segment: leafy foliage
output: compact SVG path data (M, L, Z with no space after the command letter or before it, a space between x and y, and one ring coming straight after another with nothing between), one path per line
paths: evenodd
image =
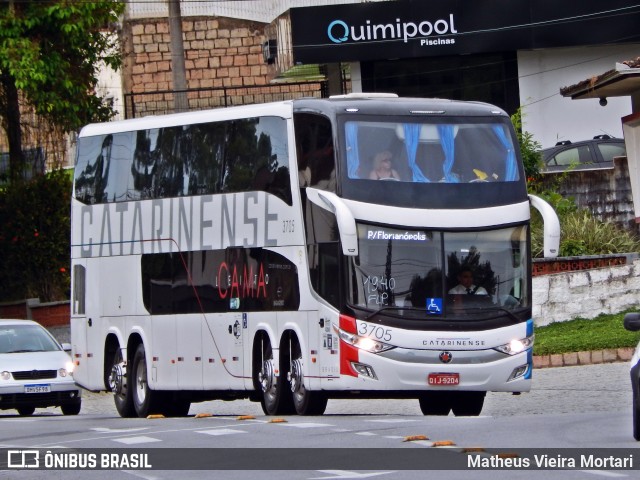
M522 111L520 108L511 118L517 133L527 178L528 190L549 203L554 209L559 217L561 230L559 257L623 253L640 251L640 241L631 233L609 222L604 222L595 218L588 210L579 209L572 197L565 198L551 187L541 190L540 184L541 146L533 137L531 133L522 130ZM543 221L538 211L531 208L531 239L532 257L543 257ZM558 185L569 172L566 172L555 177Z
M534 354L542 355L575 352L613 348L634 347L640 339L640 332L630 332L624 329L623 322L625 311L617 314L602 314L593 319L577 319L569 321L553 323L547 326L536 328L536 335L534 349Z
M66 171L57 170L48 175L35 177L32 181L12 184L0 192L0 248L3 260L0 264L0 297L3 301L37 297L44 301L67 299L70 282L69 268L70 262L70 201L72 182Z
M38 1L16 2L11 6L6 2L0 8L0 73L12 79L15 86L35 109L37 114L51 119L67 131L71 131L91 121L108 120L113 113L95 93L99 67L103 64L117 69L121 61L115 37L104 33L104 27L116 23L123 8L123 3L113 0L104 0L92 2L80 2L69 0L42 2Z
M96 94L99 70L103 65L116 69L121 61L116 36L111 32L124 8L124 3L116 0L100 0L88 2L70 0L26 1L0 3L0 126L5 130L9 148L10 178L12 182L21 181L25 171L25 158L23 152L23 124L21 117L23 111L30 110L60 134L75 130L84 124L95 121L107 121L113 114L112 108Z
M542 157L540 152L542 148L541 144L534 139L533 134L524 130L522 124L523 114L522 107L519 107L517 111L510 117L515 129L522 157L526 176L529 182L536 182L540 176L540 170L542 163Z
M579 209L572 198L566 198L555 192L545 191L536 194L549 203L555 210L559 217L561 230L559 256L563 257L574 256L610 254L635 252L640 251L640 241L631 233L610 222L604 222L594 217L588 210ZM532 257L543 257L543 222L538 212L532 209L531 235L532 245Z

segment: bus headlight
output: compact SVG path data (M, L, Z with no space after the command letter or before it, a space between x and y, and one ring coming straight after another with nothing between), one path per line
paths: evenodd
M359 335L347 332L333 325L340 339L341 340L348 344L363 350L373 353L380 353L395 348L395 346L366 337L359 336Z
M533 335L520 339L514 339L509 343L493 348L496 350L509 355L515 355L524 351L532 347L534 342L534 335Z

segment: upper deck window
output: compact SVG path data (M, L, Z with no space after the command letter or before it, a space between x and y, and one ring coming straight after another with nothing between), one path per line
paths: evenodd
M83 137L78 140L78 154L75 171L75 197L83 203L91 204L249 191L265 191L277 196L291 206L292 201L289 174L288 141L285 119L278 117L260 117L196 124L175 126Z
M346 169L348 179L377 180L387 180L416 183L512 182L520 180L516 151L510 128L506 122L464 118L459 120L447 118L439 122L421 123L398 121L345 121L344 126Z

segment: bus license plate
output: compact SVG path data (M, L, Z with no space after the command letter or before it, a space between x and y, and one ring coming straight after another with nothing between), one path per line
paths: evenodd
M452 386L459 385L460 378L458 373L430 373L428 376L428 384L431 386Z
M47 385L25 385L25 389L24 392L27 393L47 393L51 392L51 388L50 385L46 384Z

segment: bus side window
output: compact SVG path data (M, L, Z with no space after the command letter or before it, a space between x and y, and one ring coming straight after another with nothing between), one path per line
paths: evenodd
M335 158L334 154L332 129L330 121L325 117L316 114L300 113L294 116L295 125L296 147L298 158L298 168L301 187L307 186L332 191L336 190L335 169Z

